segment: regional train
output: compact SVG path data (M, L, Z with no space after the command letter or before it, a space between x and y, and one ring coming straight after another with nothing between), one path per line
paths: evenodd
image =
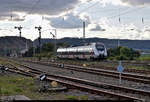
M74 59L103 59L107 58L107 50L104 44L99 42L95 43L91 43L87 45L81 46L72 47L64 48L58 48L57 51L57 57L59 58Z

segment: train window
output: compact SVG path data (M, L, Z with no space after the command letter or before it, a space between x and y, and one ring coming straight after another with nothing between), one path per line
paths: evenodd
M104 45L98 44L96 44L96 49L101 51L104 50Z

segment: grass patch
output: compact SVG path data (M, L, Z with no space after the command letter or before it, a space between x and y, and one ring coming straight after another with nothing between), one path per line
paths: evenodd
M47 92L43 93L40 93L38 90L40 86L40 82L39 84L35 82L37 80L34 80L34 79L30 77L26 77L21 75L16 74L12 74L6 75L8 74L1 76L0 77L0 95L3 96L24 95L28 97L33 100L42 100L53 99L55 100L58 95L57 93L55 93L51 94ZM67 99L65 98L67 97L62 94L58 94L61 96L62 96L62 100ZM60 101L60 98L59 99Z
M2 96L9 95L15 95L24 94L28 96L29 95L31 94L29 93L33 93L30 91L35 90L35 87L33 83L34 83L32 78L28 77L26 77L19 75L3 75L5 76L0 76L0 93Z
M69 95L68 94L67 99L72 100L78 100L78 97L77 96Z
M88 97L83 95L82 96L78 96L68 95L66 98L69 100L88 100Z
M80 99L83 100L88 100L88 97L86 96L81 96Z
M138 61L150 61L150 55L144 55L136 59Z

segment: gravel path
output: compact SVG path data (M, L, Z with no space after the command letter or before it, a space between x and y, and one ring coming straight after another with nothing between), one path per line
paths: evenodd
M33 68L40 69L46 71L51 74L55 74L69 76L78 78L83 79L85 79L98 82L103 82L116 85L119 85L119 77L118 79L116 78L108 77L97 75L87 73L83 72L73 71L67 69L59 68L54 67L50 66L43 65L30 63L25 62L21 62L21 64L25 64L31 66ZM124 86L134 88L141 89L145 90L150 91L150 85L141 83L135 82L124 80L122 80L122 85L119 86Z

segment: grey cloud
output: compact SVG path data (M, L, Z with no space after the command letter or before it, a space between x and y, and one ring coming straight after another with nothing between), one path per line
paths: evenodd
M9 15L10 17L12 13L13 15L15 11L16 12L23 12L29 14L34 14L51 15L58 15L58 14L66 12L75 8L78 3L80 3L80 0L0 0L0 17L4 18L2 19L7 19Z
M16 18L9 19L9 21L24 21L26 19L22 18L18 18L20 17Z
M52 27L59 28L65 28L63 29L72 28L80 28L83 26L83 22L84 20L87 28L88 24L90 24L91 21L90 20L89 16L84 16L84 18L82 18L78 15L73 14L75 13L69 13L71 14L67 14L67 15L54 18L48 18L49 21L50 19L50 23Z
M16 14L13 14L9 12L7 13L1 13L0 16L0 20L6 20L4 19L11 20L14 18L16 18L20 17Z
M147 32L150 32L150 29L146 29L143 31Z
M121 0L121 2L134 6L139 6L150 5L150 0Z
M106 30L101 28L101 26L97 24L95 27L96 28L91 28L90 31L106 31Z
M128 29L125 30L135 32L141 33L142 31L139 29L135 28L132 28Z

